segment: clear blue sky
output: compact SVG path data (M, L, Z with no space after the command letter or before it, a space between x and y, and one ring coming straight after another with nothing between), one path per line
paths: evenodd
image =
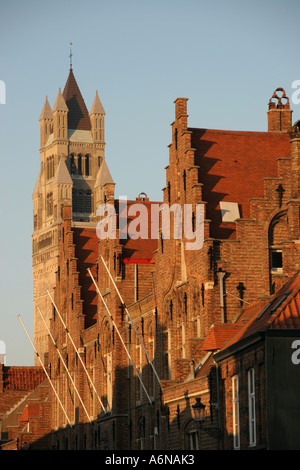
M6 104L0 104L1 174L1 203L0 326L0 339L6 343L7 365L33 365L34 353L18 319L19 313L33 338L33 290L31 260L32 211L32 193L39 170L39 116L47 94L52 107L59 89L64 87L69 71L69 42L73 42L73 70L87 106L90 110L97 89L106 112L106 158L116 185L116 196L123 195L134 198L143 190L152 199L160 200L165 182L165 167L168 162L168 146L171 140L171 123L174 119L174 100L178 97L188 97L189 126L241 130L266 130L268 101L277 86L283 87L291 98L292 82L300 79L300 66L298 57L300 4L298 0L279 1L275 0L217 0L213 1L191 0L88 0L82 1L0 0L0 79L6 83ZM300 105L293 105L293 120L300 118Z

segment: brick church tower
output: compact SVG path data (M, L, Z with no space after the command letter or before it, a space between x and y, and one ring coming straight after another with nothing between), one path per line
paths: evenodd
M33 193L33 213L34 225L32 241L32 259L34 286L34 338L37 349L42 359L47 363L48 335L40 312L48 323L52 313L53 307L47 291L52 295L55 284L56 274L58 267L58 240L61 235L62 205L72 205L72 224L81 227L96 227L96 209L103 200L103 188L106 183L114 184L105 161L105 147L104 128L105 112L97 92L90 111L88 111L74 75L71 64L67 81L63 93L59 90L55 103L51 110L47 97L39 119L40 125L40 172Z

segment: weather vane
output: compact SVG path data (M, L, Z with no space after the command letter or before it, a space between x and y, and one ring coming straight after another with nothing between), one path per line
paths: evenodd
M70 70L72 70L72 54L73 56L72 51L72 42L70 42L70 52L69 56L70 60Z

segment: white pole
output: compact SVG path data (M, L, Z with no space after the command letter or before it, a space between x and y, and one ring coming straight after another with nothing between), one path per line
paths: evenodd
M132 325L143 348L148 361L152 368L157 380L160 386L160 380L155 369L149 356L147 352L143 342L137 330L126 306L119 291L109 270L102 256L100 256L103 263L106 269L115 288L120 299L122 305L124 305L126 311Z
M69 424L72 426L71 422L68 417L66 412L53 385L45 367L32 341L24 324L19 314L18 317L25 331L38 358L42 367L49 382L61 407Z
M55 347L62 362L64 366L76 393L79 399L88 418L91 423L91 419L82 400L77 388L73 380L65 362L52 335L44 318L38 306L37 308L38 312L39 312L42 319L45 325L51 339Z
M54 306L63 325L64 329L65 329L72 344L80 361L87 376L91 384L102 408L105 414L106 413L107 413L105 408L92 381L85 366L79 353L76 347L68 330L63 320L55 303L51 295L47 289L47 292Z
M152 401L147 391L138 371L137 370L135 365L127 348L122 338L118 328L111 314L103 297L99 289L89 268L87 270L89 273L95 286L98 293L111 319L120 339L123 346L127 354L128 358L129 358L138 377L145 393L151 405L152 405Z

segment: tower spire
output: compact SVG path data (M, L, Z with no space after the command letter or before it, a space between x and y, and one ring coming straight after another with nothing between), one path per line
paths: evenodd
M70 42L70 52L69 56L70 60L70 70L72 70L72 54L73 56L72 51L72 42Z

